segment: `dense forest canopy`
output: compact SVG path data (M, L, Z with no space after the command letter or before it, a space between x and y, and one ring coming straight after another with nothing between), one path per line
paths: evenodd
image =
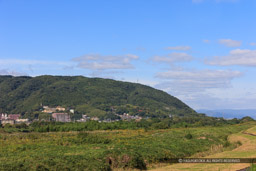
M10 76L0 76L0 112L17 113L25 114L40 110L43 105L55 107L56 106L62 106L68 108L72 108L79 113L86 113L90 115L105 115L114 109L118 113L126 112L133 115L138 114L142 116L167 117L171 114L174 115L196 115L195 111L178 99L160 90L155 89L151 87L139 84L127 82L117 81L109 79L95 78L89 78L81 76L50 76L47 75L35 77L23 76L18 77Z

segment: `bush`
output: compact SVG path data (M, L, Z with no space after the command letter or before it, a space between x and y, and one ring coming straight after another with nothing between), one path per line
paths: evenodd
M193 138L192 134L189 133L185 135L185 138L188 139L192 139Z
M120 151L115 151L115 152L108 155L106 162L112 168L124 168L122 169L128 168L132 168L136 169L145 170L147 169L146 164L141 154L137 152L130 154L121 154L123 155L119 154L123 152Z
M242 145L241 141L237 141L237 145L241 146Z
M8 123L4 125L5 126L3 127L9 129L7 128L12 128L14 127L10 124Z
M112 141L104 137L101 137L101 136L88 133L84 132L79 132L77 136L77 139L73 140L75 139L71 139L71 143L72 142L76 144L82 144L86 143L91 144L108 144Z
M49 169L43 165L40 165L40 164L36 166L36 171L49 171Z
M26 129L27 128L29 127L24 123L19 123L21 124L15 124L15 128L21 129L22 128Z
M136 154L133 154L132 159L130 163L131 168L134 168L142 170L146 170L147 168L142 156L138 153L134 153Z
M232 144L228 141L226 141L223 146L224 148L225 146L225 148L230 146Z

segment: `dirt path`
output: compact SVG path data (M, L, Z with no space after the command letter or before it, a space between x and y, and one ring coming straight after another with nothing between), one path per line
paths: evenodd
M229 141L234 142L240 141L243 144L237 148L232 150L233 151L226 151L208 156L205 158L256 158L256 126L255 126L245 131L236 134L232 134L229 138ZM235 171L243 169L250 167L249 163L227 164L203 164L199 163L193 164L190 163L186 164L175 164L160 168L150 170L153 171L207 171Z

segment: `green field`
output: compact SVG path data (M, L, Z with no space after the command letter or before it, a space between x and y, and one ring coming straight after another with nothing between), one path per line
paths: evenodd
M206 158L256 158L256 126L253 127L242 131L237 133L231 134L228 138L229 142L240 142L240 144L237 148L230 150L221 151L217 153L207 155ZM247 168L248 171L256 171L256 167L255 163L254 165L250 163L209 163L179 163L161 167L157 167L151 171L185 171L183 170L190 171L206 171L204 170L211 171L231 171L243 169Z
M93 131L85 132L61 132L39 133L35 132L25 133L13 132L15 133L8 133L1 129L0 138L0 170L108 170L129 168L146 169L157 163L161 163L166 161L171 158L178 157L187 157L203 151L208 151L214 147L218 146L220 150L226 150L234 148L241 144L238 142L229 143L227 136L255 126L255 122L241 124L229 126L215 127L183 128L179 128L160 130L146 130L142 129L136 130Z

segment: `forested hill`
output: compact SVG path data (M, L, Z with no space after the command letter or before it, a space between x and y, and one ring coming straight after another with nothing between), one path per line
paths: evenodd
M188 106L178 99L162 91L144 85L133 83L111 80L112 79L93 78L89 78L81 76L45 76L31 77L23 76L19 77L7 76L0 76L0 112L17 113L25 114L26 113L42 110L42 105L55 107L56 106L62 106L68 108L73 108L77 112L99 115L103 115L111 111L128 112L132 114L138 114L144 116L168 116L169 114L176 115L193 115L197 113Z

